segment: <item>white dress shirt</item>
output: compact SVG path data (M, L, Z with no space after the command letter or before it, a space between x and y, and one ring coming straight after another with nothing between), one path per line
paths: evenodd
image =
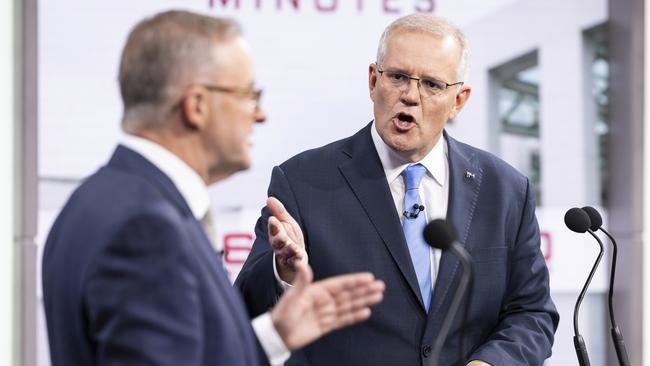
M447 156L447 143L442 136L433 148L421 161L413 163L403 159L382 140L377 131L374 121L370 131L374 145L380 158L396 209L399 217L403 218L405 189L405 183L401 174L409 165L419 163L425 167L427 171L420 184L419 193L424 205L427 222L436 219L445 219L447 214L449 187L449 168ZM441 250L431 248L430 251L432 292L436 281L441 254Z
M179 191L190 208L194 217L199 221L204 217L210 208L210 200L207 188L201 177L181 159L160 145L150 140L126 134L121 144L141 155L168 176ZM290 352L286 347L273 325L269 312L259 316L252 321L252 326L258 339L268 358L271 365L281 365L290 357Z

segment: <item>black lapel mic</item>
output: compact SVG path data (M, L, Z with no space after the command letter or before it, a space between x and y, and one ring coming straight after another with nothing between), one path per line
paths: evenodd
M565 225L571 230L578 233L583 233L588 232L598 241L600 248L600 252L578 297L574 310L573 325L574 323L574 344L578 360L580 366L590 366L590 363L585 343L581 334L579 333L578 322L579 309L585 295L588 287L602 258L604 250L602 242L593 232L590 228L591 224L590 218L586 212L579 208L575 207L568 210L564 217Z
M419 216L420 212L424 211L425 207L420 204L416 203L411 207L411 211L405 210L402 214L407 218L415 219Z
M423 234L426 242L434 248L444 250L451 250L459 259L463 268L462 276L451 303L440 329L433 348L430 365L437 366L439 362L440 355L457 311L470 283L472 276L471 256L468 253L457 241L457 234L453 226L442 219L437 219L430 222L425 228ZM459 351L461 360L464 358L463 352L463 336L461 335L460 347ZM466 311L463 319L462 330L464 328L468 311Z
M586 206L581 209L586 212L590 219L591 224L590 229L595 232L600 229L611 241L613 246L613 252L611 266L609 289L609 311L611 327L611 335L618 359L619 365L626 366L630 366L623 336L616 322L613 307L613 292L617 259L617 245L615 240L606 230L602 228L602 217L594 207Z

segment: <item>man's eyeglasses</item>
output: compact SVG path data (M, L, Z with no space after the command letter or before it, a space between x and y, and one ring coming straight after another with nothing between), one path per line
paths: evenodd
M253 110L258 110L260 107L260 103L263 90L261 89L254 89L244 90L212 85L200 84L209 91L214 92L221 92L226 93L235 94L247 99L250 104L250 108Z
M461 81L457 82L451 84L430 78L424 77L419 78L411 76L400 71L392 70L382 70L377 64L377 72L381 75L385 76L390 85L397 90L403 91L407 89L410 85L411 80L416 80L418 87L422 94L428 97L436 96L441 94L451 86L462 85L465 83Z

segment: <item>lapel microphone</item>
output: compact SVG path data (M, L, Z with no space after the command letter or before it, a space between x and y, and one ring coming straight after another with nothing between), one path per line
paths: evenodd
M579 295L574 310L573 322L574 328L574 345L580 366L590 366L590 362L584 340L579 331L578 325L579 309L585 295L588 287L602 258L604 249L601 241L593 232L590 228L592 224L589 216L584 210L575 207L568 210L564 217L565 225L571 230L578 233L582 233L589 232L597 241L600 247L600 251L597 258Z
M424 211L425 207L423 205L416 203L411 207L411 211L406 210L402 213L406 218L410 218L414 219L418 217L420 213L420 212Z
M434 344L430 365L439 366L439 358L448 335L455 316L470 283L472 276L471 256L458 242L456 231L452 225L445 220L441 219L437 219L431 221L425 228L423 234L425 241L434 248L444 250L449 250L457 256L463 268L462 275L458 286L455 291L450 307L448 309ZM463 344L464 338L463 334L466 320L468 307L466 307L461 327L459 352L461 361L464 356Z
M610 240L613 246L613 252L612 256L610 278L608 300L611 329L611 335L617 356L618 361L620 366L628 366L630 365L623 336L616 322L613 307L613 294L617 257L617 244L613 237L606 230L602 228L602 216L594 207L586 206L581 209L589 216L591 224L590 229L595 232L595 231L599 230L605 234Z

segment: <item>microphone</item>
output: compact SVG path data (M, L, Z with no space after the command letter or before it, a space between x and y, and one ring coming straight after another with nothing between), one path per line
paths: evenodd
M425 241L434 248L443 250L451 250L459 259L463 268L462 276L459 285L456 289L453 299L442 324L438 335L435 341L432 353L431 365L438 365L440 355L450 329L457 310L466 292L472 277L471 257L465 249L458 243L456 231L451 224L442 219L437 219L430 222L425 228L423 233ZM459 347L460 359L464 358L463 336L461 334L460 349ZM467 307L463 319L463 328L466 321L467 313Z
M415 203L412 207L412 211L410 212L406 210L402 213L406 218L410 218L414 219L418 217L420 212L424 211L425 207L424 206L417 203Z
M609 311L611 327L611 335L618 359L619 365L625 366L629 366L629 361L623 336L616 322L613 307L613 292L617 259L617 245L615 240L606 230L602 228L602 217L594 207L586 206L581 209L589 216L591 223L590 229L595 232L600 229L611 241L613 246L613 252L611 266L609 289Z
M590 363L585 343L583 338L579 331L578 322L579 309L585 295L588 287L602 258L604 249L601 240L590 230L591 222L587 213L579 208L575 207L568 210L564 217L565 225L571 230L578 233L583 233L588 232L598 241L600 248L600 252L578 297L574 310L573 325L574 323L574 345L580 366L590 366Z

